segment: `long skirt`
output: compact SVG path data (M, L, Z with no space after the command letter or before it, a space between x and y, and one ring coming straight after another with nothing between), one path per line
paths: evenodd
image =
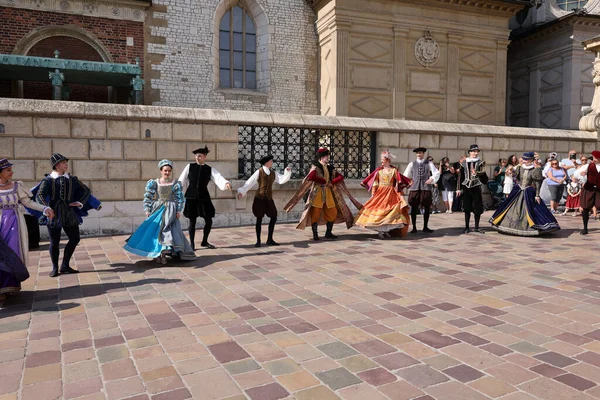
M21 290L21 282L29 278L29 273L23 261L20 256L21 250L26 253L29 249L21 249L20 238L22 228L19 223L19 215L12 209L5 209L2 214L2 218L0 221L0 294L11 293L17 292Z
M505 200L498 208L489 221L499 232L520 236L535 236L547 234L561 229L559 225L554 217L542 201L540 205L535 199L535 189L531 186L523 188L519 185L515 185L512 191Z
M396 191L394 187L381 186L377 188L374 196L369 199L358 213L355 219L355 224L364 228L371 229L380 232L388 232L394 230L400 230L400 235L403 236L407 233L409 220L408 205L402 195Z
M124 249L132 253L149 258L155 258L160 256L163 252L172 256L178 257L182 260L195 260L196 256L182 230L180 222L176 217L177 210L174 201L158 206L154 211L138 228L128 239Z

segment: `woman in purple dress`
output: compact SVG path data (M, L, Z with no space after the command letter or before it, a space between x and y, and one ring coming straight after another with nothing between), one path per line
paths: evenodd
M21 291L21 282L30 277L26 267L28 259L28 234L24 216L25 206L43 213L50 219L54 218L54 213L52 209L36 203L31 199L32 193L19 181L12 181L13 172L12 164L4 157L0 162L0 300L4 299L6 294Z

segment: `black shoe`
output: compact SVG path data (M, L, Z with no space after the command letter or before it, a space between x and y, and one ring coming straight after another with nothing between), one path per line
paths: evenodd
M207 242L202 242L201 245L203 247L205 247L209 249L215 249L217 248L213 245Z
M57 268L53 268L50 274L48 275L51 277L55 277L59 276L58 270Z
M272 246L279 246L280 244L271 239L269 240L267 240L266 244Z
M330 232L329 232L325 234L325 238L332 239L337 239L338 237L338 236L333 234Z
M480 228L475 228L473 231L473 232L483 234L485 234L485 232Z
M588 230L586 229L584 229L581 231L580 232L581 235L585 235L588 234Z
M427 227L425 227L424 229L423 227L423 232L428 233L430 233L435 232Z
M413 227L412 231L411 229L411 233L418 233L418 231L416 227Z
M64 266L66 267L61 267L60 272L60 274L76 274L80 272L77 270L75 270L68 266Z
M468 234L470 231L470 229L469 228L465 228L463 232L464 234Z
M255 242L257 243L253 246L257 248L261 247L261 242Z
M317 241L321 239L319 237L318 234L318 225L317 223L313 223L311 226L313 235L313 240Z

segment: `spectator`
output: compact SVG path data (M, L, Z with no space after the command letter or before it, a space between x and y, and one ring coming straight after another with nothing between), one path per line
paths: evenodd
M554 214L558 213L557 209L560 201L563 195L566 180L568 175L564 168L560 167L558 160L552 160L551 163L551 167L548 171L546 181L551 197L550 203L551 211Z
M508 161L507 165L510 165L515 166L519 165L518 159L517 159L516 155L513 154L508 157Z
M510 194L512 190L514 185L513 176L514 171L514 167L511 165L512 166L508 166L505 172L505 178L503 184L503 193L506 197Z
M567 186L568 195L565 207L565 212L561 215L566 215L570 210L574 210L573 216L577 216L579 215L578 211L580 207L580 201L581 185L578 178L574 176L571 181Z
M450 163L448 157L443 157L440 163L439 169L441 173L440 183L442 191L442 197L445 207L447 213L452 213L452 209L454 197L454 192L456 188L456 173L454 167Z
M568 158L562 159L560 162L560 167L562 167L567 173L570 178L578 167L577 162L577 154L576 150L570 150L569 153Z
M499 158L498 164L494 169L493 173L494 179L498 184L498 185L502 186L504 183L505 173L507 168L508 160L504 158L500 159Z
M455 175L455 179L459 179L459 177L460 165L466 160L467 156L466 154L462 154L458 162L455 162L453 165ZM454 212L463 210L462 209L462 198L460 197L456 197L453 202L453 206L450 210Z

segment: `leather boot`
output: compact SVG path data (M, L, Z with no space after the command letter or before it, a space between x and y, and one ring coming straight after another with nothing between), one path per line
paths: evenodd
M313 240L317 241L320 240L318 234L318 224L316 223L314 223L310 226L312 227L313 239Z
M325 237L331 239L336 239L337 237L336 235L332 234L332 230L334 223L332 222L327 222L326 225L327 229L326 232Z

